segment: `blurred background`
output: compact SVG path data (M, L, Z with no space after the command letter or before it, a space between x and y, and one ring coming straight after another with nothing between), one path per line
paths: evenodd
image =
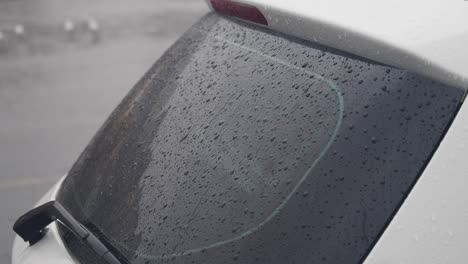
M10 253L14 234L11 228L16 218L27 210L61 177L66 173L96 131L114 108L144 73L179 36L209 10L203 0L0 0L0 263L10 263Z

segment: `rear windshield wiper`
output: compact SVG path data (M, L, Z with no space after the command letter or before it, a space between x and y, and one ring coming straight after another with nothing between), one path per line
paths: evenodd
M47 226L54 221L59 222L67 228L89 248L95 252L101 259L110 264L122 264L122 262L110 252L107 246L85 227L81 224L57 201L51 201L35 208L18 218L13 227L13 229L25 242L29 242L31 246L43 238L47 231Z

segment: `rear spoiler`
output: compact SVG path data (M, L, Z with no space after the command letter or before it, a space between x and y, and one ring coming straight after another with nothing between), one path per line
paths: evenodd
M444 2L420 0L409 1L399 0L387 2L368 0L342 1L318 0L313 1L297 0L239 0L235 1L225 0L206 0L208 4L214 11L224 15L240 19L284 33L350 53L378 62L411 71L448 84L468 89L468 27L465 20L468 15L468 3L463 1L455 2Z

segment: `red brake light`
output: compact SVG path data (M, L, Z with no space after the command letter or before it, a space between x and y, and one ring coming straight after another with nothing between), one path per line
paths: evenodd
M231 1L225 0L211 0L211 5L215 11L226 15L243 19L248 21L253 22L264 25L269 25L266 19L262 13L256 7Z

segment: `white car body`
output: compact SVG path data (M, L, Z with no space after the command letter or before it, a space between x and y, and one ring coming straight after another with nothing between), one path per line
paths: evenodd
M62 264L74 263L71 257L68 253L59 235L56 222L54 222L48 226L49 232L33 247L31 247L18 236L16 236L13 244L12 257L12 263L19 263L23 264L36 263L44 263L55 264L64 263ZM40 205L48 201L54 200L63 180L63 178L58 182L38 201L37 205Z
M278 0L246 0L241 2L258 8L268 21L268 28L364 57L379 62L425 75L433 79L438 79L452 85L468 87L468 77L467 63L468 56L468 5L463 1L412 0L380 1L365 0L347 1L319 0L315 1L293 0L286 1Z
M268 28L315 42L393 66L409 70L458 87L468 88L468 2L462 0L440 1L429 0L398 1L382 1L360 0L351 1L259 0L247 0L239 2L257 7L268 20ZM464 103L438 149L412 191L364 263L384 264L389 263L465 263L468 258L466 247L468 243L468 195L466 191L468 164L466 157L468 150L468 105ZM39 263L75 263L67 251L57 231L56 224L51 224L49 233L32 248L17 237L14 242L12 258L13 264ZM60 185L59 181L39 203L54 199Z

